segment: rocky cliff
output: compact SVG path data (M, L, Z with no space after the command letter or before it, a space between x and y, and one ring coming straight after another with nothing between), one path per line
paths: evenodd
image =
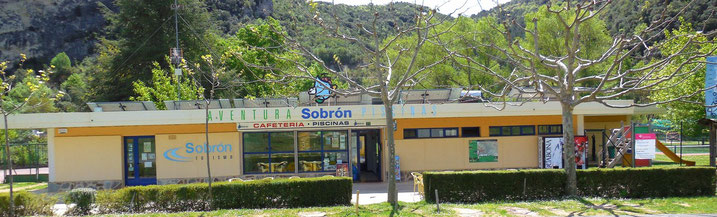
M49 59L60 52L65 52L73 61L78 61L92 54L97 39L102 36L106 21L102 14L103 9L115 10L112 0L0 0L0 61L8 60L13 61L19 59L20 52L26 54L28 58L26 67L38 67L49 64ZM205 3L215 19L220 20L218 25L223 32L230 32L236 29L231 25L248 19L263 18L271 15L273 7L272 0L206 0Z

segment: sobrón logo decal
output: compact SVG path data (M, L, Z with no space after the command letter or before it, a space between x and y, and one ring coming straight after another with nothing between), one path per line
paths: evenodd
M326 73L322 73L324 74L317 75L314 85L309 91L309 95L313 95L316 103L322 103L331 97L332 97L336 94L332 90L337 88L337 85L333 84L331 79Z
M232 146L229 144L223 144L211 145L205 148L204 144L195 146L193 143L189 142L190 143L186 143L184 147L171 148L164 152L163 156L168 160L178 162L189 162L193 160L203 160L205 156L199 154L202 154L206 152L211 153L219 153L222 155L212 155L211 158L214 159L232 159ZM176 152L183 148L186 154L194 155L193 157L189 157L183 156Z

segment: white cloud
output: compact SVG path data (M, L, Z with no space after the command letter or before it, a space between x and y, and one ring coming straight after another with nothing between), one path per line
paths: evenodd
M333 2L336 4L359 5L366 5L370 3L378 5L385 5L391 2L405 2L423 5L433 8L438 8L439 12L446 14L451 13L456 17L458 13L465 15L472 15L484 10L490 9L496 6L496 3L504 4L510 0L334 0ZM317 0L315 1L332 2L332 0Z

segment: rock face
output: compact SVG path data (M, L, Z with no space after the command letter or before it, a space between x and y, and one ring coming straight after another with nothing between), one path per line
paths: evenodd
M18 60L20 52L26 54L28 58L27 65L32 66L38 66L49 63L49 59L60 52L66 52L71 59L76 60L81 59L92 53L94 43L98 33L105 27L105 20L100 10L103 5L111 6L112 0L100 0L96 1L80 0L0 0L0 51L0 60Z
M18 60L21 53L27 54L28 59L25 64L25 68L35 68L50 64L48 60L60 52L66 52L74 63L94 53L94 45L101 36L107 23L102 13L103 8L115 11L114 0L0 0L0 61L13 61ZM272 0L206 0L205 2L212 15L222 23L257 18L264 18L271 15L273 7ZM227 25L222 31L228 32L234 29Z

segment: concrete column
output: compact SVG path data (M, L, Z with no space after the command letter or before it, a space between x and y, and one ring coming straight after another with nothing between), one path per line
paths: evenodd
M54 144L55 136L55 128L48 128L47 131L47 145L48 157L49 177L49 182L55 182L55 142Z
M576 134L574 135L585 135L585 128L584 119L584 115L577 115L577 123Z

